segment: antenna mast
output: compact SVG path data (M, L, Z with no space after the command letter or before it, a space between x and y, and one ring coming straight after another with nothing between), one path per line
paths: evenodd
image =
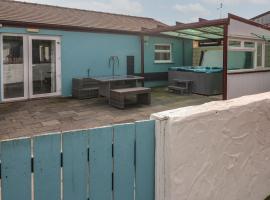
M219 2L218 0L219 7L216 9L220 12L219 15L220 13L220 18L222 18L223 14L223 4L222 0Z

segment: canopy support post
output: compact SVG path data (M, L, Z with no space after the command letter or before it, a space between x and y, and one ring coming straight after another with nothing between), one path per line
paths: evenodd
M144 77L145 76L144 71L144 35L141 34L140 36L141 46L141 76ZM142 82L142 86L144 86L144 79Z
M228 90L227 85L227 76L228 72L227 74L228 68L228 24L225 24L224 27L224 31L223 48L223 100L227 100L228 98L227 88Z

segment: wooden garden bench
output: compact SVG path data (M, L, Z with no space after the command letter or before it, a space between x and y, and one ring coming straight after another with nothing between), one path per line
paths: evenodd
M141 104L145 104L147 105L151 104L151 90L150 88L140 87L133 87L133 88L115 89L111 90L110 93L110 105L111 105L118 108L123 109L125 108L126 104L125 100L128 95L136 95L136 97L137 103Z

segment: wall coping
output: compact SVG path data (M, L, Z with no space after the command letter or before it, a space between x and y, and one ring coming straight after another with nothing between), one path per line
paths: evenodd
M267 93L263 93L254 95L245 96L225 101L215 101L207 103L201 105L191 106L175 109L152 114L150 119L160 120L162 121L171 118L177 118L178 122L180 119L180 121L187 118L187 117L191 117L191 116L205 113L209 113L209 111L215 112L228 110L233 107L241 107L249 104L258 102L266 100L270 100L270 92L265 92Z

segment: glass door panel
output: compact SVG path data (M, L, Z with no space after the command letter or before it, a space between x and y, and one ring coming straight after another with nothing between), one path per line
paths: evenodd
M23 41L23 37L21 36L5 36L4 34L3 39L3 44L2 42L3 48L3 98L6 99L23 98L25 95L25 82L24 51L23 53L24 48Z
M32 95L38 95L54 93L56 92L56 41L54 40L50 40L32 39L32 59L31 57L32 65Z
M257 66L255 67L263 67L263 43L258 42L257 45Z

